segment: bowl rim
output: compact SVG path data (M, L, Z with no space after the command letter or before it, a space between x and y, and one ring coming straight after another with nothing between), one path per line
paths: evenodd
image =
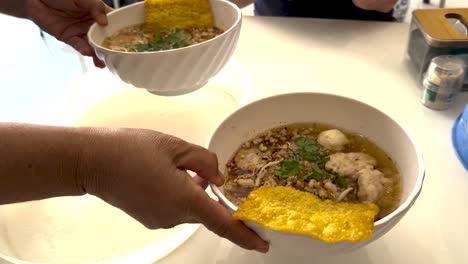
M205 41L191 45L185 47L167 50L153 51L136 52L118 51L103 47L102 45L98 43L91 37L93 32L95 31L97 27L106 27L99 25L96 21L92 24L87 33L88 43L96 49L100 49L108 53L124 55L133 55L137 56L153 54L160 54L172 52L172 53L177 52L183 51L190 48L193 48L205 45L209 45L209 43L213 42L229 33L241 23L242 19L242 12L238 6L229 1L223 0L212 0L210 1L221 2L230 6L235 10L237 15L236 20L229 28L219 35L215 37ZM136 8L141 5L145 4L144 0L143 2L138 2L119 8L107 13L107 17L109 17L119 13L128 11L129 9Z
M374 227L381 226L395 218L398 215L406 213L407 209L411 207L418 197L422 189L425 177L425 167L423 154L413 135L406 129L400 125L397 121L387 114L375 107L359 100L350 97L331 93L317 92L294 92L290 93L284 93L265 97L248 103L240 107L224 118L222 122L213 130L208 139L205 145L208 150L214 136L217 132L219 128L240 111L250 106L274 99L279 97L290 96L330 96L352 101L374 110L388 118L396 124L406 135L414 148L418 161L419 169L415 184L408 196L395 210L386 216L374 222ZM209 184L212 191L218 198L221 202L226 204L232 211L236 211L237 207L228 199L224 196L219 187L212 183Z

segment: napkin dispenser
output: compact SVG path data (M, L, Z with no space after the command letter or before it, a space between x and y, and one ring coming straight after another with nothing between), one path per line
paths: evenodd
M410 26L409 39L407 47L407 54L412 63L417 69L419 77L421 81L433 57L441 55L455 55L461 58L468 64L468 8L455 8L453 9L420 9L413 11L412 20ZM468 91L468 75L466 75L463 84L462 91Z

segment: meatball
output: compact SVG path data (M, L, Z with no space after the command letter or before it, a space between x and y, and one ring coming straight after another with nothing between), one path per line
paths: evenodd
M239 185L243 187L249 188L253 188L255 187L255 183L254 179L246 179L242 178L240 179L236 179L235 183L236 182Z
M342 176L348 177L357 178L357 174L360 170L365 169L373 169L377 164L376 159L364 153L358 152L343 153L339 152L331 155L329 160L325 166L326 170L336 173Z
M252 171L256 168L263 166L265 163L255 149L251 148L249 149L241 149L235 157L235 162L239 169L246 170Z
M346 134L342 133L340 130L334 129L330 129L332 130L327 130L322 132L319 134L317 139L318 143L325 147L327 149L334 152L338 152L343 150L345 146L345 145L349 143L349 141L345 135Z
M378 170L370 169L366 168L361 170L357 173L358 177L358 197L361 202L366 203L375 203L380 197L383 193L384 189L383 181L384 177L383 173Z

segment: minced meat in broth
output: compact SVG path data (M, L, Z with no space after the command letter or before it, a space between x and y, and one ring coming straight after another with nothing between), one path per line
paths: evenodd
M220 29L215 27L204 29L199 28L179 29L174 29L155 33L154 31L146 27L145 24L140 24L131 26L118 31L105 39L102 45L106 48L118 51L131 52L147 52L173 49L180 48L203 42L213 38L224 32Z
M364 137L328 126L321 124L302 124L279 127L268 131L243 144L226 166L226 172L227 178L223 188L228 199L238 206L242 203L250 192L263 185L270 186L288 186L315 194L322 199L361 203L375 203L381 208L376 220L389 214L399 206L401 193L401 177L394 162L381 149Z

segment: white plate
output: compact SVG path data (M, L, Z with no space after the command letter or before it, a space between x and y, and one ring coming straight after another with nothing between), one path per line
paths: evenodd
M47 199L43 201L13 205L0 206L0 256L5 255L30 261L54 263L75 263L90 262L113 256L126 256L119 259L112 259L111 263L149 263L157 261L177 248L194 233L199 225L182 225L170 230L147 231L143 226L120 211L91 196ZM40 113L36 123L83 126L129 127L153 129L180 137L196 144L204 145L212 131L226 116L250 99L247 77L240 65L231 62L219 75L203 88L191 94L175 97L162 97L151 94L144 90L130 87L120 82L116 77L101 70L94 70L86 73L78 81L71 84L68 88L73 96L63 102L64 109L54 109L49 113ZM133 250L139 250L131 255L124 255Z
M111 206L93 196L86 195L81 197L64 197L17 204L0 206L0 256L13 263L28 263L19 260L37 263L79 263L92 262L101 264L108 263L150 263L164 257L188 239L197 229L199 225L181 225L172 229L162 230L149 230L118 209Z

